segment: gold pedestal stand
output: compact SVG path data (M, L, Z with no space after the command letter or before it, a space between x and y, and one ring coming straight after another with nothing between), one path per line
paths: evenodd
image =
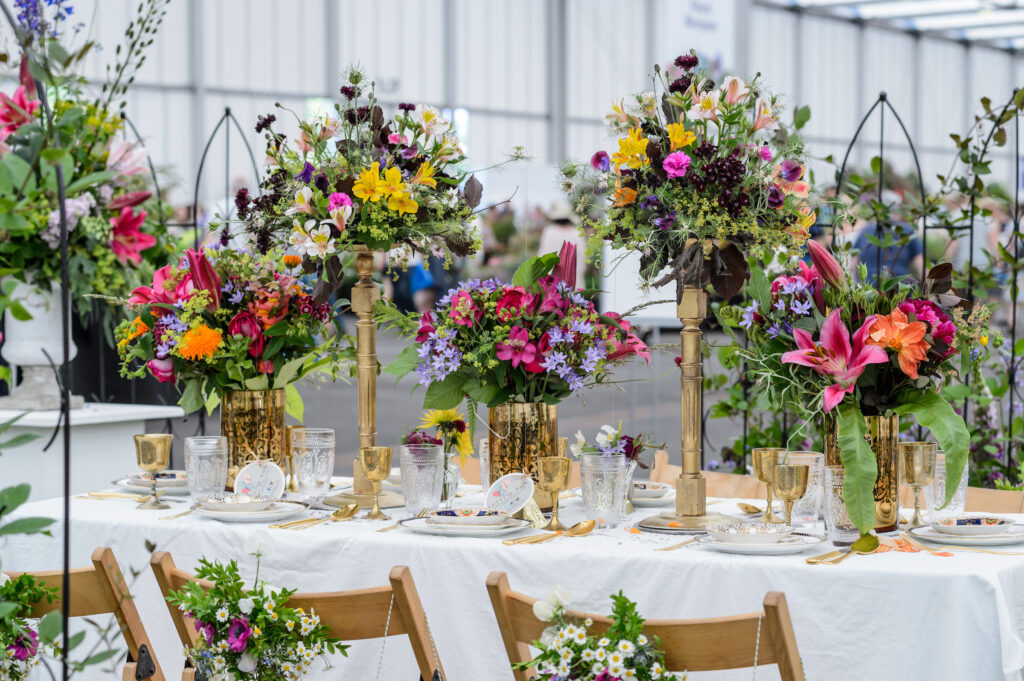
M681 407L682 443L682 471L676 483L676 502L675 513L665 513L647 518L637 525L642 529L700 532L711 525L737 523L738 519L728 515L706 512L706 480L702 477L700 467L700 454L702 438L702 335L700 325L707 313L707 294L703 289L686 286L677 313L683 326L681 333Z
M373 253L364 246L356 246L355 268L359 278L351 292L351 308L358 318L356 323L359 449L376 446L376 382L377 372L376 333L377 325L373 318L373 307L380 298L380 290L373 280L374 264ZM353 491L356 495L372 495L372 488L356 458L354 462Z

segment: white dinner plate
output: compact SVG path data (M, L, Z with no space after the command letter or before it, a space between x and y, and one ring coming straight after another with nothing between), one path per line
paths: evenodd
M674 490L660 497L635 497L631 500L634 506L638 508L671 506L674 505L676 496Z
M192 507L193 512L197 515L225 522L274 522L285 519L291 516L308 509L308 504L302 502L287 500L277 500L271 508L265 511L253 512L231 511L218 511L204 508L198 505Z
M910 530L910 534L914 537L932 543L944 545L969 547L978 546L999 546L1012 545L1024 543L1024 525L1012 525L1008 531L999 534L987 535L976 535L964 536L945 534L932 530L929 526L918 527Z
M187 488L186 472L182 470L166 470L158 473L156 489L161 490L168 488ZM139 472L127 475L129 483L135 486L145 487L150 490L151 482L148 473Z
M643 481L633 481L633 499L656 498L661 498L670 493L674 493L675 484L660 482Z
M441 525L429 523L426 518L410 518L398 522L402 527L418 533L447 536L478 537L498 537L521 531L532 526L528 520L511 520L507 525L493 526L475 526Z
M702 537L698 540L699 544L721 552L745 555L785 555L799 553L813 547L818 546L826 541L822 536L792 535L783 541L775 544L751 544L720 542L709 536Z
M126 491L143 494L148 494L152 491L150 486L143 487L132 484L130 478L123 478L121 479L112 481L115 486ZM157 487L160 496L188 496L190 492L187 487Z

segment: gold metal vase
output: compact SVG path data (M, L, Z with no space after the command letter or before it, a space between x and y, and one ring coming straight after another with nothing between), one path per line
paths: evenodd
M489 480L485 482L489 484L504 475L519 472L534 475L534 459L559 455L557 419L557 406L543 403L513 403L509 402L489 409ZM533 496L542 510L549 509L553 506L550 494L537 488Z
M224 392L221 405L221 434L227 438L229 451L227 485L232 486L239 469L249 462L257 460L272 460L284 470L287 464L286 428L285 423L285 389L270 390L240 390Z
M866 415L866 440L874 453L878 472L874 488L875 528L879 533L897 530L899 514L899 496L898 492L899 470L899 416ZM839 434L838 419L830 414L824 417L824 448L827 466L842 466L841 452L838 438Z

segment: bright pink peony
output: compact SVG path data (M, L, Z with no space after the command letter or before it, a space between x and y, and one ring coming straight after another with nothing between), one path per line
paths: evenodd
M534 361L538 347L529 341L529 331L521 326L513 326L510 332L508 341L496 344L498 360L511 361L513 367L518 367L520 363L528 364Z
M168 357L163 359L152 359L147 362L147 366L154 377L161 383L171 383L175 382L176 378L174 371L173 361Z
M664 160L662 165L664 170L669 178L684 177L687 173L691 160L689 156L680 150L667 156Z
M34 113L40 105L40 100L29 100L26 91L26 87L23 85L18 87L12 97L0 92L0 123L3 127L0 131L5 137L13 133L24 124L31 121Z
M154 236L143 233L139 230L146 217L147 213L143 211L136 215L131 207L125 206L117 218L111 218L110 222L113 227L111 247L116 257L124 264L130 261L137 265L141 264L141 252L155 245L157 241Z
M496 308L496 314L499 319L504 322L508 322L522 315L528 309L532 302L532 296L526 292L523 287L505 287L502 297L498 300Z
M240 312L229 322L228 331L230 335L240 335L250 340L250 344L248 350L249 355L254 358L258 358L262 356L265 342L265 338L259 321L256 316L248 312Z

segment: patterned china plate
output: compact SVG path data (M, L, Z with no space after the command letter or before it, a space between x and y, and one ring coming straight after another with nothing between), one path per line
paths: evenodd
M235 511L221 511L204 508L198 504L192 507L194 514L224 522L274 522L282 520L308 509L309 505L303 502L287 500L277 500L268 510L255 512Z
M772 544L752 544L721 542L708 535L700 538L697 543L720 552L744 555L785 555L799 553L813 547L818 546L826 541L822 536L792 535L780 542Z
M999 534L965 536L946 534L934 531L931 527L927 526L918 527L910 530L910 534L916 538L937 544L969 547L976 546L999 546L1019 544L1024 543L1024 525L1012 525L1007 531Z
M468 507L464 508L457 508L436 510L427 517L429 523L435 525L487 526L506 525L509 521L509 514L505 512L477 507Z
M1005 534L1014 524L1013 520L987 515L967 515L942 519L930 525L931 529L940 534L967 536L991 536Z
M429 518L410 518L398 522L400 526L417 533L447 536L478 537L499 537L530 528L532 524L526 520L510 520L507 524L501 525L477 526L455 525L441 525L428 522Z
M633 498L634 504L637 499L656 498L661 498L669 494L670 492L674 494L675 486L672 484L660 482L640 481L633 481Z
M159 491L168 488L187 488L187 479L186 472L182 470L167 470L157 473L156 487ZM151 489L152 481L149 473L140 473L129 474L128 479L129 483L134 486L145 487L147 491Z
M152 486L148 485L143 486L137 485L132 482L133 478L130 477L112 481L115 486L129 492L143 494L149 494ZM161 496L188 496L190 493L188 487L162 487L158 484L157 490L162 493Z
M283 495L286 483L284 471L275 463L268 461L254 461L244 466L236 476L233 488L235 493L258 497L265 499L280 499Z
M510 473L499 478L489 487L485 499L485 505L487 509L501 511L511 515L523 509L532 497L534 492L534 482L531 477L520 473Z

